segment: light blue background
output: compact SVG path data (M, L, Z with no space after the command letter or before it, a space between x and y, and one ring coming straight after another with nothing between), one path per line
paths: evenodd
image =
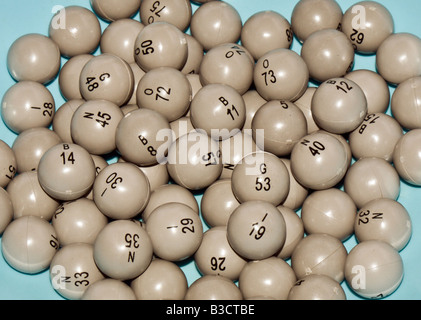
M15 83L8 73L6 62L8 47L19 37L28 33L48 34L48 26L52 16L52 8L56 5L78 5L90 8L89 0L16 0L12 1L0 0L0 98L4 95L7 89ZM405 272L403 282L396 292L385 299L405 300L421 299L421 279L420 275L421 259L421 216L420 203L421 189L402 183L400 195L398 199L407 209L411 216L413 224L413 235L409 244L400 252L404 262ZM63 299L53 289L50 285L48 271L35 275L27 275L16 271L9 266L1 255L0 260L0 299ZM393 15L395 23L395 32L408 32L413 33L421 37L421 25L419 21L419 17L421 10L421 0L406 0L402 1L390 0L377 0L386 6ZM266 10L275 10L284 16L290 21L292 11L298 0L226 0L238 10L244 23L255 12ZM368 69L375 70L375 55L366 56L356 55L355 69ZM193 261L181 265L187 276L189 284L200 276ZM60 93L57 79L47 86L55 98L57 108L65 102ZM0 121L0 138L11 145L17 136L7 129L2 121ZM337 0L344 11L357 1L354 0ZM349 300L361 299L350 291L344 281L343 286ZM344 243L348 251L357 243L353 237ZM301 46L295 38L291 49L299 53ZM102 29L107 26L107 22L101 21ZM193 4L193 10L197 9L197 5ZM395 88L390 87L391 94ZM200 204L200 196L196 197ZM137 14L134 19L140 19ZM63 59L62 64L67 60Z

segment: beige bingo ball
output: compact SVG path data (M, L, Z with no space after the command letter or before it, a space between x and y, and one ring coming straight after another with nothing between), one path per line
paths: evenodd
M57 44L50 38L44 35L35 33L30 33L22 36L13 42L8 51L7 56L7 67L10 74L16 81L28 80L38 82L42 84L46 84L52 81L58 74L61 64L61 59L60 50Z
M182 203L188 206L192 209L199 214L199 208L198 203L196 199L191 191L179 185L175 184L164 184L155 189L150 195L147 205L142 212L142 218L145 223L149 217L155 209L164 204L172 202L177 202Z
M17 136L12 146L16 158L17 166L17 173L21 173L27 171L33 171L38 169L38 165L41 158L48 149L62 142L61 138L59 137L57 133L47 128L41 127L34 127L23 131Z
M114 103L119 106L124 105L132 96L134 88L134 77L133 72L128 63L119 57L108 53L104 53L94 57L87 62L81 71L79 83L82 97L86 100L96 100L100 99L107 100Z
M91 155L94 162L96 173L98 175L100 171L104 168L109 165L109 164L105 158L101 156L97 155Z
M377 72L389 83L397 85L410 78L421 75L421 39L414 34L402 32L404 33L393 33L382 42L377 51L376 56L376 62Z
M209 186L220 177L223 167L221 160L221 153L218 143L203 132L190 132L177 139L169 148L167 160L167 167L170 177L178 184L190 190L199 190Z
M403 128L411 130L412 129L421 129L421 123L419 115L421 110L421 76L417 76L404 81L398 85L392 95L391 102L391 112L393 116L399 123Z
M304 59L299 54L289 49L281 48L272 50L266 53L257 60L254 70L253 78L255 87L259 94L266 100L286 100L295 101L304 93L308 86L309 74L309 70Z
M187 78L186 75L177 69L170 67L157 67L147 72L140 80L137 87L136 96L137 105L141 108L146 108L155 110L164 116L170 122L177 120L186 114L190 106L192 98L192 91L190 83Z
M172 24L178 28L182 31L185 31L188 27L190 23L192 15L192 9L191 4L189 0L168 0L160 1L156 2L155 0L145 0L140 2L140 19L143 24L148 25L152 23L160 21L164 21Z
M133 19L127 18L116 20L110 23L104 30L101 37L100 44L101 52L113 54L121 58L125 61L130 64L135 63L133 52L134 44L137 37L144 27L142 23Z
M146 166L155 165L158 163L163 163L169 147L172 143L172 134L168 120L158 112L152 109L140 108L125 115L118 124L115 137L117 150L125 161L131 162L139 166Z
M299 279L311 274L319 274L326 275L338 282L342 282L344 278L345 265L347 257L347 251L341 240L327 234L312 234L303 238L298 244L294 250L291 257L291 265L295 273Z
M234 168L231 179L232 183L232 192L241 204L247 201L258 200L266 201L276 206L282 203L286 198L289 192L290 182L289 172L284 163L278 157L271 153L267 152L255 152L245 156Z
M97 176L102 169L109 165L106 159L103 157L99 155L91 155L92 158L94 162L95 167L95 171L96 175ZM90 191L85 197L91 200L93 200L93 189L92 187Z
M294 147L291 153L291 171L297 181L307 188L316 190L327 189L334 186L340 182L347 172L349 164L348 153L343 143L334 136L322 131L317 131L302 138Z
M301 218L307 234L321 233L325 233L335 237L342 241L347 239L354 233L354 223L356 218L357 208L351 197L343 191L337 188L328 188L330 189L315 191L304 200L301 210Z
M150 197L150 187L148 179L142 171L134 164L126 162L118 162L109 165L100 171L93 184L93 198L100 211L110 218L115 219L129 219L133 218L140 213L146 206Z
M398 251L389 244L383 241L377 240L368 240L357 244L349 253L345 265L345 273L346 281L350 288L357 294L365 298L378 299L388 296L395 291L402 281L404 274L404 267L402 259Z
M34 216L26 216L13 220L7 227L2 236L2 250L3 256L9 265L18 271L29 274L35 274L46 270L57 251L59 247L59 243L57 239L56 233L52 225L44 219Z
M311 110L313 117L318 126L322 129L332 133L339 134L349 133L357 128L363 121L367 113L367 101L364 93L360 87L353 81L345 78L332 78L323 82L317 89L312 97Z
M184 116L174 121L170 122L171 132L173 137L173 141L186 134L196 131L191 122L191 120L189 116Z
M146 176L149 182L151 192L155 190L160 186L168 184L169 180L169 175L165 164L155 164L157 165L145 166L140 166L138 167Z
M368 113L360 126L350 133L348 138L350 147L354 158L359 159L363 157L375 157L382 158L390 162L392 161L396 144L403 135L403 131L398 121L391 116L384 113Z
M118 0L90 0L91 6L94 12L104 20L108 22L126 18L130 18L134 16L139 10L141 0L128 0L123 3Z
M246 119L243 127L243 131L246 130L250 130L251 126L252 120L255 114L260 107L268 101L264 100L257 91L258 90L253 89L249 89L247 92L242 95L245 104L246 110Z
M157 207L150 215L146 224L146 230L151 240L154 254L162 259L175 262L184 260L194 255L201 243L203 236L203 227L199 215L191 208L183 203L171 202Z
M220 141L220 148L222 156L223 170L221 174L220 179L227 179L231 178L235 165L239 163L245 156L249 154L260 150L253 138L251 130L247 129L238 132L231 137L227 139Z
M286 227L284 218L277 208L272 204L266 201L247 201L239 205L230 216L227 225L227 237L230 244L236 253L244 258L252 260L268 258L281 250L285 242L286 236Z
M292 30L299 41L303 42L314 32L325 29L335 29L339 28L343 14L341 7L335 0L305 0L297 2L291 14L291 24Z
M137 98L136 96L138 84L141 78L145 75L145 71L140 68L135 61L134 63L130 63L129 65L132 70L134 77L134 86L133 93L131 97L127 103L126 106L122 106L123 110L127 108L127 105L132 105L137 106ZM126 114L128 112L122 111Z
M421 129L414 129L409 131L404 135L400 138L396 145L393 156L393 164L400 177L407 182L413 185L417 186L421 185L421 176L419 173L418 166L421 160L419 152L418 153L421 137Z
M345 136L347 135L336 134L330 133L326 131L321 130L321 131L329 134L338 139L341 143L345 149L347 156L348 167L351 165L352 161L352 154L351 149L348 142L347 138Z
M247 261L238 255L231 247L227 239L227 231L226 226L220 226L216 227L213 227L207 230L203 235L202 241L194 256L195 264L199 271L203 275L219 275L224 276L234 281L238 280L241 272Z
M344 191L351 197L358 208L360 208L368 202L375 199L382 198L387 198L396 200L400 192L400 178L396 169L392 165L392 164L383 159L374 157L362 158L353 163L346 174L344 181Z
M245 22L241 31L241 44L251 53L255 60L257 60L264 54L269 51L280 48L290 48L293 38L293 34L291 26L288 20L278 12L271 10L267 10L263 11L260 11L254 14L250 17Z
M68 143L73 143L73 139L71 133L71 124L72 116L79 106L86 101L81 99L77 99L75 100L70 100L61 105L56 111L53 119L52 128L54 132L56 132L63 142Z
M186 33L186 37L188 49L188 53L187 60L185 64L181 70L181 72L187 75L187 76L192 75L198 75L200 70L200 66L204 56L204 51L202 45L192 36ZM199 79L200 81L200 76Z
M91 155L92 158L94 162L96 174L96 175L100 174L98 173L107 166L109 165L109 164L105 158L101 156L97 155Z
M320 128L316 123L313 118L311 108L311 104L312 98L314 94L318 87L314 87L310 86L312 87L308 87L302 96L293 103L303 112L307 122L307 128L308 134L312 133L316 131L320 130Z
M46 151L40 160L38 168L38 179L41 186L48 195L58 200L74 200L88 193L93 185L96 176L96 172L94 162L90 154L84 148L72 143L61 143L52 147Z
M13 219L14 215L13 210L13 204L10 197L9 193L3 188L1 188L0 191L0 235L1 235L9 224Z
M367 105L368 113L375 113L386 112L389 106L390 98L390 94L388 85L386 81L376 72L371 70L365 69L358 69L350 72L344 76L347 79L354 81L363 91L367 101Z
M342 77L350 71L351 71L354 64L354 60L355 52L351 42L343 32L335 29L323 29L318 31L313 32L304 42L300 53L308 68L309 72L310 78L318 82L323 82L332 78Z
M286 300L289 292L291 288L297 280L293 270L288 263L281 259L276 257L269 257L262 260L250 261L245 265L241 272L239 280L239 287L245 299L249 299L253 297L260 296L270 297L279 300Z
M5 93L2 99L1 115L4 122L9 129L16 133L19 133L27 129L38 127L48 127L53 120L55 112L55 103L54 98L48 88L44 86L44 85L34 81L20 81L10 87Z
M128 104L126 105L121 107L121 110L125 116L128 113L137 109L138 109L140 108L136 105L138 104Z
M303 223L299 215L293 210L287 207L281 205L276 207L281 213L285 221L286 225L286 237L285 242L282 248L276 255L279 258L286 260L290 258L295 248L304 236L304 228Z
M186 35L175 26L167 22L155 22L144 27L135 40L134 50L135 60L139 67L146 72L154 68L161 67L172 67L176 69L181 70L186 62L188 55L188 48Z
M121 220L117 219L107 224L100 232L96 238L93 247L93 257L96 264L101 271L106 275L111 278L123 281L133 279L145 271L151 262L153 253L151 241L145 229L139 224L130 220Z
M165 260L154 258L146 270L140 275L130 282L130 286L134 292L137 300L183 300L188 288L188 284L186 276L180 267L176 263Z
M386 7L380 3L375 1L361 1L354 4L346 10L341 21L341 31L345 33L351 41L356 51L361 53L368 54L375 53L383 41L394 32L394 23L392 15Z
M90 286L86 290L80 300L122 300L126 301L131 300L136 300L135 294L131 288L125 282L114 279L109 278L97 281Z
M82 54L80 55L74 56L65 62L62 67L58 76L59 86L60 92L66 100L78 100L83 99L80 90L80 85L79 81L81 72L86 63L94 57L92 54Z
M243 296L240 290L236 284L231 280L223 276L219 275L206 275L196 279L188 288L184 300L242 300Z
M19 174L9 183L6 189L9 195L13 205L13 210L14 220L22 216L35 216L40 217L48 221L50 221L59 205L59 201L51 197L44 191L39 182L37 171L27 171Z
M231 179L219 179L206 188L201 198L200 203L201 214L206 224L212 227L221 226L226 226L231 213L240 205L240 203L232 192L232 186Z
M16 157L12 148L4 141L0 139L0 186L3 188L7 187L11 180L15 177L17 164Z
M308 188L301 185L296 179L292 173L291 168L291 163L290 159L286 158L280 158L285 165L287 167L290 179L290 185L288 194L286 198L282 203L283 206L293 210L297 210L301 207L303 202L306 198L309 192Z
M92 11L81 6L68 6L59 10L51 19L49 27L49 36L59 47L61 55L65 57L71 57L82 54L89 54L94 52L97 48L99 44L101 36L101 27L97 17Z
M240 38L242 26L242 21L239 12L230 4L224 1L210 1L202 4L193 14L190 26L192 36L198 40L206 51L217 45L225 43L236 43Z
M279 157L289 156L295 144L304 136L308 133L306 118L300 108L290 101L276 100L272 100L261 106L256 112L253 118L251 125L253 137L260 149L270 152ZM258 137L261 133L263 137Z
M107 225L108 221L107 217L101 212L92 200L85 198L81 198L74 201L66 202L59 205L52 218L52 224L56 232L60 245L63 246L79 242L93 244L99 232Z
M288 300L327 300L331 301L336 300L346 300L346 295L344 290L338 282L328 276L324 275L311 274L301 279L298 280L291 289L288 295Z
M190 119L193 126L196 130L204 131L210 137L215 140L224 140L230 138L242 129L246 117L244 100L241 95L232 87L226 84L218 83L204 85L196 94L190 105Z
M85 291L92 284L105 278L104 274L98 269L93 257L94 251L92 244L82 243L74 243L60 248L56 253L51 262L49 272L50 282L54 290L66 299L77 300L81 299Z
M393 246L396 250L400 251L406 246L410 239L412 234L412 223L409 213L403 205L395 200L384 198L379 198L366 203L358 212L355 222L354 228L356 239L360 242L370 240L381 240L386 242Z
M194 74L190 73L186 75L192 87L192 96L193 98L198 91L198 90L202 88L203 86L201 83L200 79L200 75L197 73Z
M91 154L98 155L102 155L110 153L116 149L116 139L115 139L117 127L124 115L119 106L112 102L107 100L89 100L80 105L73 114L70 125L70 129L72 141L85 149Z
M224 43L211 48L203 57L200 65L199 74L202 85L205 85L217 83L228 85L235 89L241 95L245 93L250 87L253 81L253 75L254 61L250 58L249 53L245 48L234 43Z

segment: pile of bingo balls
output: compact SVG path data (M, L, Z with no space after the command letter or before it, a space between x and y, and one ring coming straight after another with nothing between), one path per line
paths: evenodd
M401 181L420 187L421 181L421 39L410 33L395 33L392 15L379 1L361 1L343 11L335 0L298 0L289 20L277 11L260 11L244 21L229 1L149 0L91 0L91 9L78 6L63 7L51 18L48 35L29 33L18 38L9 48L6 65L15 82L2 97L1 114L5 125L17 136L12 145L0 142L0 227L2 256L12 268L29 275L49 270L51 285L64 299L273 300L346 299L343 282L361 298L383 298L394 292L403 280L404 264L400 254L410 240L412 232L411 216L398 199ZM355 55L375 55L377 71L354 70ZM181 266L191 260L202 276L189 285ZM57 78L65 103L58 107L47 86ZM357 243L348 253L343 241L355 236ZM300 54L290 49L294 40L302 45ZM109 23L102 32L100 21ZM390 97L389 86L397 87Z

